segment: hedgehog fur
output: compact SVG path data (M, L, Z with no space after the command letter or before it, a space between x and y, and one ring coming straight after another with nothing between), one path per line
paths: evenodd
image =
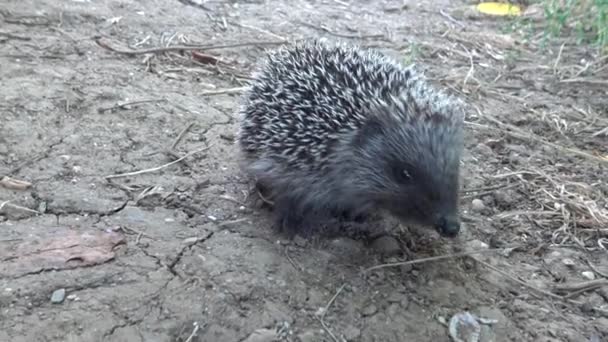
M464 106L460 100L432 87L412 66L406 67L378 51L341 43L308 40L279 48L269 53L256 71L239 110L240 125L237 140L244 169L273 202L279 228L291 234L307 235L331 218L342 215L349 218L364 217L379 210L388 212L406 223L435 227L442 236L456 237L460 229L458 202L460 159L463 147Z

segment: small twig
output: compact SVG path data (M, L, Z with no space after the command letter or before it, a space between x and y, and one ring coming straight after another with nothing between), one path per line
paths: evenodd
M186 126L179 134L172 144L169 149L170 151L174 151L177 146L181 141L186 134L191 128L195 123L196 122L192 122Z
M163 165L153 168L137 171L120 174L110 175L103 178L110 179L138 175L148 173L155 172L170 166L179 162L185 159L190 156L210 149L214 145L209 145L209 146L196 150L185 155L173 161Z
M194 326L192 333L189 336L185 341L186 342L191 342L196 335L200 327L199 326L197 322L196 323L195 321Z
M352 34L347 34L337 33L321 25L319 26L312 24L304 22L300 22L301 25L318 30L322 31L330 35L342 38L361 39L365 39L384 38L384 34L372 34L368 35Z
M457 20L447 13L442 9L440 10L440 14L451 22L462 28L466 27L465 26L464 24Z
M97 113L102 114L108 111L113 111L117 109L127 109L128 106L130 106L147 103L155 103L167 101L164 99L151 99L149 100L143 100L124 103L119 103L113 106L105 108L98 108Z
M1 203L0 204L0 210L2 210L5 206L8 207L10 206L11 207L15 209L21 210L32 213L37 214L41 214L39 211L35 210L25 207L13 204L8 200Z
M572 298L577 296L585 292L593 290L608 285L608 279L599 279L580 283L570 284L562 284L554 286L554 291L563 293L565 292L569 294L564 295L564 298Z
M247 221L247 218L242 218L238 219L226 221L219 223L218 224L219 227L223 227L239 223Z
M329 309L333 304L336 299L345 287L346 285L346 283L345 283L341 285L341 286L336 292L326 305L324 310L321 316L322 321L323 320L326 314Z
M206 95L210 95L231 94L239 94L248 89L248 87L236 87L234 88L220 89L211 91L207 91L199 93L199 94L204 96Z
M373 270L390 267L410 265L416 264L447 259L452 259L464 257L469 256L475 254L483 254L493 252L498 252L502 251L509 250L519 247L520 246L510 246L512 247L495 248L485 249L466 252L450 254L431 257L423 258L407 261L382 264L371 267L364 270L363 273L366 273Z
M222 199L235 203L240 205L245 206L245 202L244 204L241 200L240 202L239 200L227 195L220 195L219 198Z
M10 242L21 241L24 239L20 238L8 238L6 239L0 239L0 242Z
M564 47L566 43L564 42L561 46L559 50L558 55L553 66L553 70L555 75L557 75L557 68L561 58Z
M320 322L323 328L334 341L335 342L342 342L335 336L331 330L324 321L319 319Z
M285 44L287 41L280 41L266 42L262 41L258 42L250 42L220 45L180 45L134 50L128 50L118 49L110 46L106 43L102 41L102 37L96 37L95 42L101 47L110 51L131 56L143 54L155 54L167 52L198 50L205 50L207 51L212 50L259 45L278 45Z
M507 124L502 122L497 119L490 116L486 116L482 114L481 110L475 106L477 111L480 116L494 123L503 128L508 128L508 130L499 130L502 132L512 137L519 139L526 140L530 140L541 143L562 152L566 152L590 159L603 162L604 163L608 163L608 159L605 159L574 148L568 148L545 140L531 133L527 133L512 125Z
M608 279L608 274L601 271L599 271L597 267L590 262L592 261L587 260L586 261L589 266L593 271L594 272L604 278Z
M534 286L529 284L524 281L517 278L504 271L503 271L492 265L486 262L476 258L470 257L474 260L484 266L510 279L525 287L526 287L546 296L558 299L564 299L564 297L538 288Z
M0 32L0 36L7 37L5 38L12 39L26 41L30 41L31 39L31 37L23 36L16 35L8 32Z
M521 280L487 263L476 258L471 257L472 259L486 267L526 287L546 296L553 298L562 300L566 302L574 304L580 307L583 306L584 303L574 300L570 298L554 294L550 292L540 289ZM601 308L596 307L592 307L591 309L603 315L608 317L608 311Z
M563 83L585 83L591 85L605 86L608 85L608 80L589 79L583 78L572 78L570 79L561 80L558 82Z
M263 29L245 24L234 22L233 24L240 27L249 29L257 31L273 37L278 39L284 42L287 42L287 38L284 37Z

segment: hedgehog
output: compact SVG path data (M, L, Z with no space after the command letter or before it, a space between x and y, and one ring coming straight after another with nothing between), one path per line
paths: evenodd
M239 125L236 140L239 150L241 167L253 180L262 197L271 200L278 230L294 235L308 236L331 219L338 217L364 223L366 218L379 212L386 212L405 224L433 228L443 237L456 237L460 231L459 196L460 161L463 148L464 105L461 99L433 87L413 65L405 66L378 50L342 43L313 39L285 45L269 52L255 70L238 109Z

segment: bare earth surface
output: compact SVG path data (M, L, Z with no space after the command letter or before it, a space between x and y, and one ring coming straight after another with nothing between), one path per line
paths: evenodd
M535 33L507 31L507 21L471 14L465 2L337 1L206 1L201 7L189 2L151 0L63 1L4 0L0 5L0 175L33 184L25 189L6 178L0 187L0 341L449 341L449 319L464 311L498 322L481 325L479 341L608 341L608 208L608 163L607 62L578 46L556 42L543 48ZM247 180L236 165L235 120L239 91L218 91L243 86L255 62L272 43L309 37L341 39L380 49L404 62L417 61L430 78L471 102L464 164L462 206L466 231L456 240L441 239L430 231L399 228L388 230L390 236L372 242L337 236L288 241L272 231L270 213L255 202ZM367 268L384 263L511 245L520 248L362 272ZM126 50L192 44L215 46L207 49L131 55L114 52L109 48ZM106 176L158 167L192 152L185 160L156 171L107 179ZM475 331L460 324L458 333L465 336ZM254 42L235 47L217 46Z

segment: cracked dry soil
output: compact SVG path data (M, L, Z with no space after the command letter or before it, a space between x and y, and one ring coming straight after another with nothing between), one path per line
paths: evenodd
M485 254L479 258L539 288L548 289L557 282L580 280L589 260L600 269L608 269L605 249L547 248L552 233L533 220L497 219L499 212L534 208L539 199L528 196L515 176L505 190L503 181L490 175L503 174L513 165L562 165L563 176L577 173L579 183L592 184L608 175L598 162L562 154L530 141L521 141L496 130L483 130L489 124L474 115L469 120L481 123L468 131L463 187L487 190L472 195L483 199L482 210L472 210L471 193L462 198L467 230L456 240L442 240L434 235L394 232L402 253L386 257L362 241L341 237L284 241L271 230L268 214L245 199L250 186L236 166L233 140L236 127L233 117L238 94L200 95L212 90L239 87L266 45L249 45L205 51L226 63L214 66L187 51L131 56L112 52L96 44L93 37L102 36L111 47L147 48L187 43L215 45L321 36L350 40L383 50L404 60L406 55L425 64L430 77L464 93L486 113L533 132L552 142L606 152L605 136L578 138L559 134L505 97L492 97L461 82L471 64L468 58L446 51L459 33L475 36L457 44L476 44L474 80L490 82L512 61L484 55L484 32L500 35L500 19L447 18L441 11L463 6L465 2L421 2L404 6L402 1L211 1L198 3L186 1L21 1L2 1L0 15L0 33L0 174L31 182L33 187L23 191L0 188L0 237L0 341L254 341L255 333L273 331L285 341L448 341L446 323L452 315L467 310L499 322L482 328L481 341L608 341L608 318L592 308L605 308L607 296L600 290L578 294L583 307L544 296L466 258L376 270L363 276L361 270L381 263L453 252L480 245L479 240L495 245L526 242L529 247L506 254ZM45 268L19 273L10 267L20 260L9 257L25 241L44 241L68 232L79 234L110 232L122 233L125 241L114 246L112 259L83 267ZM607 119L596 89L584 89L574 97L571 89L532 86L542 80L530 69L515 89L547 110L591 106ZM207 145L209 149L157 172L105 180L104 176L155 167ZM65 289L67 297L58 304L49 300L56 289ZM166 153L181 131L194 122L172 153ZM552 65L552 59L539 53L521 61L536 59ZM116 104L143 101L126 107ZM575 261L564 266L562 258Z

